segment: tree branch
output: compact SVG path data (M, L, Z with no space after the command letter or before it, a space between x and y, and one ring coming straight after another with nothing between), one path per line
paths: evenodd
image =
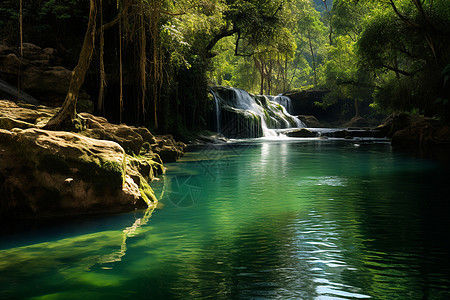
M106 30L116 25L122 17L126 14L128 10L131 5L132 1L124 1L124 5L122 10L118 13L114 19L107 23L101 25L101 29L99 29L97 30L97 34L99 34L99 32Z
M415 28L420 28L420 25L410 20L401 14L397 8L393 0L390 0L391 7L392 7L396 15L404 22L409 26Z
M254 51L251 52L253 53L247 54L240 54L238 50L239 46L239 40L241 39L241 35L239 30L237 33L238 35L235 46L235 56L248 57L252 56L254 53Z
M390 66L385 64L382 64L382 68L383 67L391 71L393 71L402 75L410 77L417 73L417 71L415 72L410 72L399 69L395 67Z
M237 31L234 27L231 29L227 29L225 26L207 45L205 48L205 49L207 53L207 58L211 58L217 55L218 54L211 53L212 48L217 44L217 42L223 38L234 35Z

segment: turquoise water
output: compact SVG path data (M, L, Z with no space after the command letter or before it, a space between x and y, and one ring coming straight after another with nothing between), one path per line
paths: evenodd
M311 299L450 299L450 248L447 244L450 231L450 211L448 201L448 168L436 162L393 151L388 143L379 142L314 140L287 140L275 141L255 140L223 146L207 146L188 153L180 162L168 165L167 174L154 184L156 192L162 199L158 209L111 216L70 220L64 223L29 226L14 224L22 229L17 231L5 229L0 242L0 299Z

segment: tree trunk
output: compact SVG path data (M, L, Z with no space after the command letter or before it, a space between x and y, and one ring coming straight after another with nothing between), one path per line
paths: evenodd
M72 72L72 76L67 94L64 102L58 113L45 125L44 129L53 130L76 130L74 119L76 119L76 105L79 91L84 81L86 73L89 67L91 60L94 47L96 28L97 0L90 0L90 9L88 25L77 65Z
M308 29L308 37L310 50L312 58L313 67L314 77L314 87L318 86L317 85L317 81L316 66L315 58L312 44L310 32Z
M326 11L328 15L329 35L328 34L329 40L329 44L332 45L333 45L332 34L333 36L333 27L331 21L331 13L328 7L326 0L322 0L324 4Z
M22 88L21 79L21 66L23 59L23 4L22 0L20 0L19 5L19 52L20 56L18 70L18 85L17 83L18 98L19 102L21 100L21 96L20 92Z
M354 99L355 113L355 117L359 117L359 103L358 99Z
M99 45L100 47L99 52L99 56L100 80L100 84L98 97L97 104L97 111L104 114L105 109L104 108L104 102L105 88L107 84L106 81L106 76L104 64L104 38L103 19L102 4L102 0L99 0L99 4L100 22L101 24L99 28L100 32L99 37L100 41Z

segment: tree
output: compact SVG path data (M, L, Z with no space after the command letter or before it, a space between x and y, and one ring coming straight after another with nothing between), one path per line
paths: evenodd
M297 21L299 41L300 41L308 46L302 49L308 49L309 55L308 59L311 63L313 74L313 85L317 87L318 81L318 77L317 70L319 65L317 59L317 53L320 46L325 44L325 36L326 28L320 19L320 14L307 2L302 2L299 11L298 21Z
M55 130L62 130L67 129L74 130L76 122L74 121L76 118L76 105L79 91L84 81L85 76L90 64L94 47L96 31L97 0L90 0L90 5L89 18L84 40L77 65L73 71L68 91L64 102L58 113L45 125L44 129Z
M364 23L364 28L358 41L358 55L362 58L365 67L377 77L379 82L375 95L375 99L381 106L391 110L416 111L429 115L439 115L445 118L449 116L449 108L445 101L438 101L444 92L442 83L443 73L446 67L450 62L450 9L447 1L443 0L428 1L424 2L413 0L392 0L371 10L371 17L366 19ZM367 3L361 0L359 6Z
M217 54L212 51L217 42L226 37L236 35L235 50L235 55L248 56L253 54L253 47L267 43L271 41L278 26L282 21L279 17L279 13L284 8L284 1L275 1L253 0L236 1L228 0L226 9L223 13L223 23L221 27L217 29L205 47L206 53L209 58L213 57Z
M355 53L355 42L348 36L337 36L334 40L334 45L328 46L327 59L322 68L321 72L323 75L321 84L331 90L325 97L324 102L320 104L325 107L341 100L349 100L354 103L355 115L357 118L359 115L359 102L371 98L374 87L368 74L365 70L361 68Z

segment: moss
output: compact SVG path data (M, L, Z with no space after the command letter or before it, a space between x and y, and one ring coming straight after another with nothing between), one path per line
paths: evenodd
M139 191L140 191L141 196L148 206L152 206L153 204L157 202L156 196L155 196L154 192L148 183L145 179L141 178L140 183Z
M0 128L8 130L15 128L25 129L34 127L34 125L30 123L18 120L13 119L6 117L0 117Z
M151 161L151 166L154 174L159 175L163 174L164 172L164 168L163 164L153 161Z
M149 151L150 149L151 151L151 146L149 142L144 142L142 145L141 149L141 153L144 152L144 153Z
M76 132L82 132L84 129L84 127L81 119L80 118L76 118L72 120L73 124L73 131Z
M95 187L98 191L102 190L104 186L117 187L118 190L122 188L124 180L124 170L123 166L119 163L106 160L96 157L91 157L89 158L80 158L81 164L73 162L80 166L78 168L79 170L78 175L84 180L93 182Z
M269 114L266 109L263 109L265 117L266 122L270 122L270 118Z

